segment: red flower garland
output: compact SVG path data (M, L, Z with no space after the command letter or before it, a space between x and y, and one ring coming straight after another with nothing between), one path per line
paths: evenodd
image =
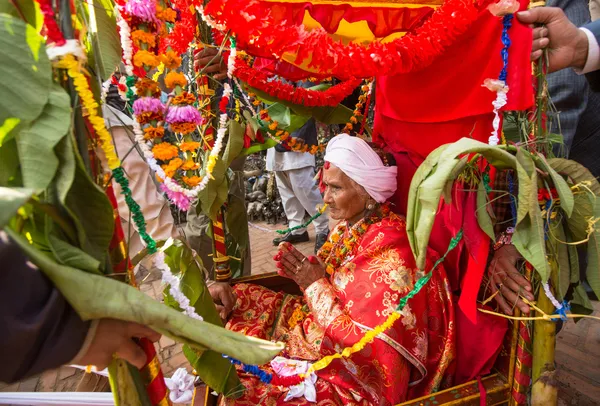
M182 54L186 52L189 48L190 43L194 40L198 23L195 11L192 11L194 7L200 3L194 0L172 0L171 3L173 8L178 10L179 17L172 30L161 42L159 48L159 54L163 54L169 47L177 53Z
M44 21L44 25L46 29L47 42L52 43L57 46L65 45L66 41L63 35L58 26L54 17L54 11L50 3L50 0L36 0L40 7L41 12L43 15Z
M268 94L278 99L310 107L330 106L335 107L354 91L362 81L361 79L351 79L335 85L324 91L320 91L298 88L290 84L281 83L265 73L254 69L245 61L239 58L236 61L235 76L250 86Z
M448 0L433 12L432 16L420 27L404 36L387 43L375 41L366 46L352 43L347 45L335 40L323 29L307 31L302 24L290 26L288 21L276 21L270 10L272 4L263 1L233 0L211 0L204 11L218 23L224 25L235 35L239 49L245 49L251 54L271 57L275 55L279 57L288 52L293 53L297 52L295 63L299 64L310 58L309 68L313 68L322 73L328 73L341 78L358 77L362 78L411 72L426 67L462 34L466 31L477 16L480 7L486 7L470 0Z

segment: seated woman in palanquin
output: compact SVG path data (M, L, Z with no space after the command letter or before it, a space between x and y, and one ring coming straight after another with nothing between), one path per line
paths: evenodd
M292 279L303 292L303 296L289 295L252 284L239 284L234 287L237 303L226 328L265 339L285 341L286 347L283 356L290 360L315 361L353 345L368 331L383 323L399 304L400 299L410 292L418 279L431 269L437 256L431 251L424 271L417 270L409 245L403 218L393 213L385 202L396 190L396 167L388 164L362 139L341 135L332 139L327 148L323 178L326 189L324 199L329 206L331 218L340 221L330 234L326 243L316 257L307 258L291 245L282 244L276 259L280 274ZM455 351L454 309L447 279L443 266L439 265L433 272L431 279L402 309L400 319L359 352L333 362L327 367L316 372L314 387L307 381L303 390L293 390L262 383L256 376L239 371L242 382L246 388L244 395L236 400L223 399L222 403L241 404L309 404L309 399L318 405L345 404L394 404L451 386ZM304 308L305 317L298 317Z

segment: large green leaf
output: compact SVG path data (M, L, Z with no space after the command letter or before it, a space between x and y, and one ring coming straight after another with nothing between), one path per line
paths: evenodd
M546 257L545 242L544 225L537 197L537 174L532 156L522 148L517 151L517 173L519 181L519 195L517 211L518 215L517 222L513 236L512 241L515 247L523 257L526 260L535 268L543 282L547 282L551 274L550 268ZM525 213L522 217L519 214L524 206L526 209Z
M567 223L572 236L575 242L581 242L587 239L589 226L594 212L594 206L592 200L594 197L590 195L588 191L584 190L579 190L574 193L574 208L571 217L567 219Z
M241 152L243 148L243 144L244 130L240 123L234 120L229 121L229 126L228 130L229 134L227 145L223 154L222 160L223 160L228 168L234 160L238 157Z
M18 19L6 14L0 14L0 75L0 127L4 126L6 120L19 119L21 123L27 123L32 121L40 115L48 100L49 92L52 81L51 68L45 51L44 40L33 27ZM11 134L4 134L5 138ZM0 145L4 142L0 138Z
M583 285L580 282L575 288L573 292L573 298L570 304L572 308L572 312L576 314L583 314L588 315L593 313L594 309L588 296ZM577 321L577 319L574 320Z
M91 26L95 24L96 32L90 32L92 42L93 64L97 68L99 76L104 80L108 79L118 66L121 60L122 51L118 32L114 10L114 3L110 0L90 0L82 3L87 5Z
M199 259L186 244L179 240L174 240L165 250L165 261L169 266L174 275L180 278L179 286L183 294L188 298L198 314L202 316L205 321L218 326L223 326L217 312L209 291L205 283L205 273ZM189 348L184 352L189 361L203 381L210 387L221 393L225 393L238 391L241 384L234 369L231 368L232 364L222 357L220 353ZM168 292L168 288L165 288L166 303L178 310L178 306Z
M587 259L586 278L589 284L598 298L600 298L600 225L596 224L588 242L587 247L588 255ZM593 214L595 219L600 219L600 197L596 197L594 207L594 212Z
M0 187L0 228L3 228L17 212L19 208L25 204L33 194L33 190L29 189Z
M46 216L46 225L45 230L47 243L55 258L58 262L64 265L90 272L101 274L100 269L100 262L85 252L66 241L67 239L63 233L55 227L50 218Z
M494 242L496 239L492 222L490 216L488 212L488 204L489 204L487 192L483 181L480 180L477 193L477 205L476 214L479 226L490 238Z
M37 3L33 0L13 0L11 1L4 1L0 2L0 14L8 14L16 18L24 17L25 22L34 27L38 33L43 22L43 17L40 12L39 7L35 7Z
M566 225L562 222L557 222L555 237L557 238L557 248L556 252L558 265L559 274L557 288L561 300L564 299L570 285L571 269L571 263L569 259L569 252L565 230ZM576 272L579 272L578 267Z
M78 238L79 248L100 262L104 263L113 232L114 227L113 208L105 193L94 183L84 168L80 157L74 148L71 136L67 136L60 141L55 150L59 159L60 164L53 187L58 199L57 203L67 212L75 226Z
M18 186L22 186L18 150L15 138L9 140L0 146L0 186L10 186L14 187Z
M234 239L241 250L245 250L248 246L249 243L248 238L248 222L245 201L236 196L230 195L225 215L225 219L227 227L227 231Z
M261 365L267 363L284 348L283 343L275 343L243 335L206 322L193 319L161 303L132 287L106 277L91 274L69 267L58 264L31 246L20 236L10 229L4 230L19 244L31 261L44 272L83 319L88 320L103 318L113 318L143 324L166 336L200 349L210 349L220 354L225 354L248 364Z
M69 128L71 115L70 100L65 91L59 85L53 85L49 94L48 102L41 114L27 129L23 129L16 137L18 147L24 186L38 191L44 190L51 182L58 168L59 161L54 152L54 146L66 135Z
M576 184L583 182L587 183L589 187L595 195L600 196L600 185L597 179L593 176L589 170L582 165L574 161L560 158L552 158L548 159L548 163L557 173L568 175L574 182Z
M571 189L567 183L562 176L557 173L548 163L545 157L540 153L538 153L539 162L543 169L549 173L552 179L553 184L557 190L560 200L560 207L564 210L568 217L572 216L574 202L573 193Z

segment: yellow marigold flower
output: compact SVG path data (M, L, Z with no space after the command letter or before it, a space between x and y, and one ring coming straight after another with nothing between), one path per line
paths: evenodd
M152 126L144 129L144 139L147 140L151 140L157 138L162 138L164 135L164 128L162 127L152 127Z
M187 84L187 80L183 74L175 71L171 71L166 75L165 79L165 83L166 87L170 89L174 89L177 86L183 87Z
M134 44L140 49L142 44L146 44L152 48L156 45L155 39L155 35L145 31L141 30L136 30L131 33L131 38Z
M196 176L189 177L185 176L183 176L182 179L189 187L194 187L198 185L202 180L202 177Z
M191 141L187 141L180 144L179 149L184 152L191 151L196 151L200 146L201 145L200 142Z
M269 129L272 130L276 130L278 126L278 122L277 121L273 121L269 126Z
M181 167L182 170L186 171L191 170L195 170L199 169L199 164L195 162L192 160L187 160Z
M177 170L183 164L183 160L179 158L175 158L171 160L170 160L168 164L166 165L162 165L162 167L165 172L166 176L172 178Z
M174 69L178 68L181 64L181 58L175 51L169 50L164 54L161 54L159 58L166 68L170 69Z
M160 62L158 58L154 53L144 50L139 50L134 56L134 65L138 67L142 67L143 66L150 69L154 68L158 66Z
M166 142L161 143L157 144L151 149L156 159L164 161L167 161L174 158L178 156L178 149L177 147Z

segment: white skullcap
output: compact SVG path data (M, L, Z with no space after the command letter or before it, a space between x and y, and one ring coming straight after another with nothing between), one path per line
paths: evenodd
M397 188L397 166L385 166L378 154L363 140L357 137L353 137L346 134L340 134L330 140L327 146L324 159L337 167L349 177L364 188L370 196L379 203L383 203L394 194Z

